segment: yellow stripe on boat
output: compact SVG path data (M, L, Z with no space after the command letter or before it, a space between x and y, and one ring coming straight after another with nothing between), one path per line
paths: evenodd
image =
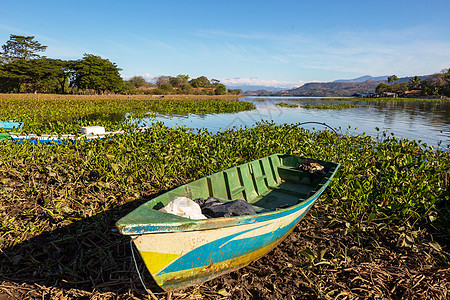
M160 286L167 291L200 283L242 267L259 258L276 246L296 225L312 206L331 181L339 167L338 163L317 160L284 154L275 154L210 175L176 188L147 202L117 222L116 226L122 234L130 235L149 271ZM257 213L249 215L193 220L157 211L168 203L175 197L187 197L191 199L213 197L228 201L240 198L251 204ZM308 172L299 169L299 165L308 164L312 162L320 164L324 172L313 176Z
M144 261L146 266L151 274L157 273L162 269L181 256L181 255L177 254L161 253L154 252L140 251L140 254Z

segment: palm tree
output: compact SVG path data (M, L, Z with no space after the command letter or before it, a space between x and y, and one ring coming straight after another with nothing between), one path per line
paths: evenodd
M411 89L415 89L419 88L421 83L421 79L417 76L415 76L410 80L410 84L409 85Z

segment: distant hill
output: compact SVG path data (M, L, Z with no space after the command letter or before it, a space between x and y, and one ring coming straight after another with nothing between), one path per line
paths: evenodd
M338 80L331 82L319 82L307 83L297 88L275 92L270 91L266 88L255 91L248 91L242 94L244 95L259 96L294 96L317 97L340 97L351 96L356 93L374 93L377 86L381 83L387 83L387 76L372 77L372 76L367 75L358 78L346 80ZM410 82L413 77L402 77L396 82L403 83ZM430 75L418 76L422 80L427 79ZM367 78L371 80L361 81ZM380 80L372 80L374 79L382 79Z
M333 81L334 82L358 82L373 81L386 81L389 76L388 75L384 76L381 76L373 77L369 75L365 75L354 79L341 79Z
M374 92L377 86L384 81L374 81L371 80L363 82L338 82L316 83L308 83L298 88L280 92L277 93L277 95L284 96L295 96L328 97L351 96L356 93L369 93Z

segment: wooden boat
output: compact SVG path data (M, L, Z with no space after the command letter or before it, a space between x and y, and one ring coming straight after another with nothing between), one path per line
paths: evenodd
M0 122L0 128L9 129L17 129L22 127L23 126L23 122Z
M311 207L328 185L339 167L338 163L315 160L284 154L275 154L210 175L174 189L147 202L118 221L116 226L123 235L130 235L146 266L159 286L168 291L204 282L220 275L240 268L261 257L276 246L283 238L289 234ZM250 203L257 213L252 215L194 220L158 211L177 196L187 197L191 199L213 197L225 200L243 199ZM323 174L316 174L313 178L309 172L301 171L297 167L312 161L324 166Z

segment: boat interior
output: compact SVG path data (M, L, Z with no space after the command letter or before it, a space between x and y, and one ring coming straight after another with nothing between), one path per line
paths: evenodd
M213 174L172 190L154 199L149 202L153 209L159 209L165 206L176 196L192 199L214 197L226 201L232 201L241 198L251 204L257 213L262 213L292 206L306 200L317 192L330 178L338 166L337 163L328 162L289 155L275 154ZM313 162L324 167L322 171L315 174L300 170L298 166Z

